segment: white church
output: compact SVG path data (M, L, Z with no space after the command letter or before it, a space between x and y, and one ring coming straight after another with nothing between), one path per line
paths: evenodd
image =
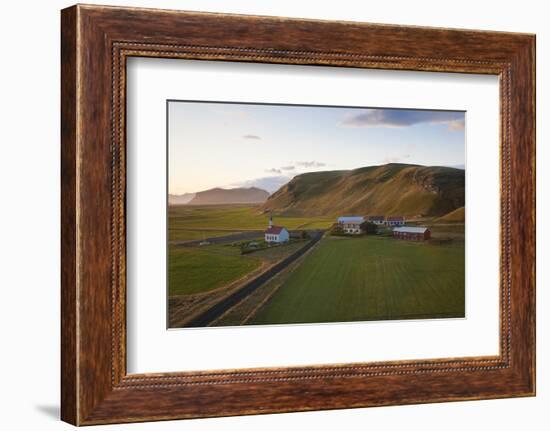
M277 226L273 225L272 217L270 217L269 222L268 228L264 232L265 241L271 243L284 243L289 241L290 236L288 231L285 227Z

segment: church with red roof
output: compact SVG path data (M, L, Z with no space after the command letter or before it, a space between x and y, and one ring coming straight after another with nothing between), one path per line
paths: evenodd
M270 217L269 222L268 228L264 232L264 237L266 242L271 243L281 243L288 242L290 237L288 230L285 227L273 225L272 217Z

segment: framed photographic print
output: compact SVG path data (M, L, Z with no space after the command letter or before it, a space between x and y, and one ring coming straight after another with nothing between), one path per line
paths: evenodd
M271 325L465 317L465 199L465 112L451 111L168 100L168 328L252 325Z
M62 420L81 425L527 396L535 395L535 36L520 34L80 5L62 10Z

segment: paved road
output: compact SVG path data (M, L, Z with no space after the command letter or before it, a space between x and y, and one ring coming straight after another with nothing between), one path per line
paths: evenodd
M247 283L240 289L222 300L187 323L184 327L204 327L216 320L225 312L238 303L273 277L301 256L308 250L312 248L323 236L323 231L309 232L313 237L306 245L289 256L252 280Z
M188 247L192 247L199 246L201 242L206 241L212 244L220 244L234 242L236 241L249 240L260 237L263 237L263 231L258 230L256 231L247 231L221 236L206 238L203 240L182 241L173 243L177 246Z

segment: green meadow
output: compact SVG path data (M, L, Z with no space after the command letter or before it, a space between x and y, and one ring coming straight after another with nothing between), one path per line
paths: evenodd
M299 245L291 245L258 252L241 257L239 248L222 245L210 245L202 247L177 247L171 244L168 249L168 273L169 295L187 295L211 291L226 286L258 268L263 262L272 263L299 247ZM267 227L268 215L260 213L257 207L248 205L211 205L207 206L169 206L168 211L168 242L203 240L250 230L262 230ZM321 228L330 226L333 221L330 217L274 217L274 222L290 229L303 228Z
M262 214L256 206L234 205L222 205L196 206L183 205L179 206L170 206L168 210L169 224L169 231L177 231L181 229L202 231L206 232L213 231L227 230L226 234L237 231L252 230L264 230L267 226L269 214ZM306 228L310 229L330 227L334 221L334 217L325 216L313 217L302 217L280 216L273 214L274 224L285 226L288 229Z
M463 317L465 300L464 283L464 266L465 252L463 244L434 245L427 242L400 241L389 238L366 236L358 238L324 238L321 242L290 275L269 301L247 324L283 324L421 318L452 317Z
M293 270L288 272L283 283L269 300L247 321L247 325L354 321L449 317L464 317L465 251L463 237L464 225L445 225L432 225L433 237L454 238L448 242L416 242L395 240L390 236L334 237L326 236ZM268 215L259 212L258 207L243 205L213 205L209 206L169 206L169 225L168 272L170 297L210 292L227 286L264 266L273 264L301 247L304 243L298 242L241 255L239 245L218 244L190 247L175 246L174 242L208 239L253 230L261 231L266 228ZM313 217L285 216L274 214L274 223L290 229L305 229L328 228L335 222L334 217L323 216Z
M191 248L170 246L168 252L168 273L169 295L185 295L206 292L225 286L257 268L261 265L261 260L250 256L241 256L236 248L228 247L220 253L220 246L214 246L209 250L196 247Z
M213 244L197 247L178 247L172 242L202 240L237 233L248 230L262 230L267 227L268 215L258 213L257 207L238 205L213 205L209 206L169 206L168 232L170 244L168 248L168 275L169 295L187 295L208 292L228 285L260 267L261 263L272 264L304 245L300 242L258 251L247 255L241 255L239 246ZM323 227L330 225L330 217L318 218L274 217L274 221L290 229L305 226ZM259 235L258 240L263 240L263 235Z

